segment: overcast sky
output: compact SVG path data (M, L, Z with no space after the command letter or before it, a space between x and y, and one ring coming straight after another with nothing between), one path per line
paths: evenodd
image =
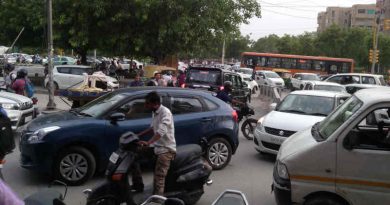
M262 18L255 18L251 19L249 24L241 26L241 31L243 35L250 35L251 39L256 40L259 38L272 34L276 34L279 36L283 36L284 34L297 35L301 34L307 31L311 32L317 30L317 16L319 12L326 10L326 7L332 6L349 7L355 4L374 4L377 0L328 0L324 1L318 0L259 0L261 7Z

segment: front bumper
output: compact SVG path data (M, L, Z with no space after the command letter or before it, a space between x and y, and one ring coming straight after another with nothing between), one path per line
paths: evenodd
M11 121L12 125L12 129L15 130L19 127L27 123L37 116L35 114L34 108L29 108L31 109L20 111L22 110L6 110L7 114Z
M27 142L27 140L30 135L25 133L23 133L20 139L19 147L20 151L20 163L21 167L34 171L51 174L52 169L52 165L54 153L52 150L53 150L53 146L43 141L35 143L31 143Z
M276 155L278 152L281 145L287 138L288 137L282 137L266 133L267 132L260 131L256 129L254 135L254 139L255 149L259 152L263 152L272 154Z
M274 167L273 174L273 178L272 191L274 192L274 196L277 204L280 205L290 205L292 204L291 195L291 184L290 180L283 179L278 176L276 169L276 164Z

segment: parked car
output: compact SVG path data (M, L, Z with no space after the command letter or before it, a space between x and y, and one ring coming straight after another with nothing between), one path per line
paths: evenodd
M124 70L129 70L131 61L130 59L124 59L121 61L119 62L121 63ZM145 67L143 66L145 65L137 60L133 59L132 61L134 66L137 66L135 67L139 68L139 66Z
M208 90L210 91L217 92L223 89L223 85L225 81L231 81L233 85L232 96L242 101L242 102L246 102L250 93L248 87L242 81L241 77L238 73L232 72L222 68L218 68L210 66L198 66L194 67L191 67L187 70L185 87L188 88Z
M53 58L53 65L75 65L77 61L77 60L71 57L63 56L60 56Z
M344 73L342 74L336 74L330 77L325 80L327 82L333 82L338 83L343 85L350 84L364 84L381 85L385 86L387 84L386 83L382 75L369 74L357 73Z
M347 84L346 86L345 84L345 88L348 93L352 95L353 94L357 91L363 89L380 88L387 87L385 86L378 85L366 84Z
M322 120L341 104L351 96L347 93L341 93L325 91L319 91L305 90L303 91L295 91L286 96L279 105L272 104L275 109L263 117L259 119L255 130L254 139L255 148L258 152L263 153L277 154L278 151L283 141L295 133L304 129Z
M12 129L15 130L19 127L29 122L34 118L36 117L36 112L35 114L33 102L30 98L20 95L17 94L4 91L0 91L0 103L7 113L7 114L11 121L12 125Z
M53 67L53 77L55 89L62 89L75 88L79 86L84 80L84 73L90 74L94 73L93 72L92 68L88 66L72 65L59 65ZM105 76L105 78L109 80L114 86L116 88L120 87L119 86L118 80L109 76ZM48 87L48 77L47 75L44 82L46 87Z
M389 171L390 160L389 155L390 146L389 137L390 89L386 88L365 89L357 92L323 121L315 124L287 139L282 145L278 154L273 175L273 190L277 204L336 204L365 205L369 204L382 205L387 205L390 201L389 186L390 182Z
M318 75L313 73L295 73L291 79L291 82L292 90L301 90L303 89L306 82L309 81L320 81L320 79Z
M175 125L175 137L178 145L195 143L203 145L206 158L214 169L222 169L228 164L232 156L236 151L239 143L238 138L238 132L237 113L227 104L217 98L210 92L191 89L159 87L145 87L137 88L120 89L107 94L93 101L78 109L40 116L29 124L20 139L21 166L27 169L51 174L69 184L80 184L86 181L97 172L104 171L111 153L117 149L119 137L125 132L130 131L137 133L149 127L152 119L152 113L144 107L144 98L150 91L157 91L161 97L162 103L172 111ZM202 139L207 139L207 145L201 143Z
M257 81L259 85L266 85L279 87L283 88L285 85L284 80L276 73L272 71L267 71L263 70L265 71L256 71L256 81Z
M345 87L342 85L335 83L319 81L307 81L305 85L303 90L321 90L339 92L347 92Z

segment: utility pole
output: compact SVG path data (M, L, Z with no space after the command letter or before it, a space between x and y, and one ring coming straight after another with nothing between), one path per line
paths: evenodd
M53 73L53 68L52 61L53 51L52 24L52 0L47 0L47 18L48 34L47 32L48 38L48 66L49 86L49 100L46 108L48 109L46 110L54 110L56 107L56 105L54 101L54 92Z
M224 64L225 54L225 37L223 41L222 55L222 60L221 64Z
M379 24L381 15L381 12L378 12L376 16L375 21L373 32L373 57L372 62L371 73L373 74L375 73L376 55L377 57L379 53L377 49L378 48L379 32L380 28Z

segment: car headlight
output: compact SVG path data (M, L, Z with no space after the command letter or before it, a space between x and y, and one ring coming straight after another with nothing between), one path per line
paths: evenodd
M264 118L263 117L261 118L257 121L256 128L256 130L260 132L264 132L264 128L263 123Z
M48 127L40 129L36 131L28 138L28 142L31 143L37 142L42 140L44 136L45 136L49 133L56 130L60 129L60 127L58 126L50 126L52 127Z
M288 180L289 178L288 170L287 169L286 165L282 163L279 161L277 161L276 165L276 169L277 173L280 178Z
M17 103L2 103L1 106L5 109L14 110L18 110L20 109L20 105Z

